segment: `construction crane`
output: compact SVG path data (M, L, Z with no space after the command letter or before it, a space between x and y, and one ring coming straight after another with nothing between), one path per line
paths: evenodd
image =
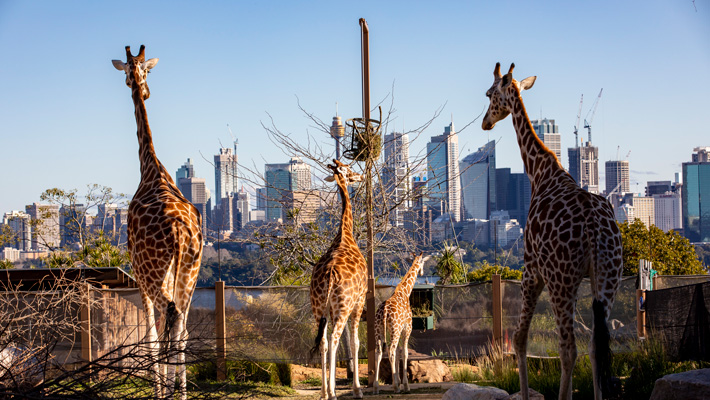
M230 135L233 141L234 147L234 153L236 156L237 152L238 139L236 139L232 132L231 128L229 124L227 124L227 127Z
M603 89L603 87L594 103L592 108L588 113L584 120L584 128L588 129L588 141L591 142L591 124L594 118L599 101L602 95ZM591 113L591 118L590 116Z
M574 127L575 143L575 147L578 148L580 143L578 137L578 126L580 125L580 121L583 102L583 93L580 100L578 112L576 120Z

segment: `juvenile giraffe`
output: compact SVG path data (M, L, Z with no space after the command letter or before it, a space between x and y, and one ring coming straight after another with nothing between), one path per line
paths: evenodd
M321 399L335 400L335 359L340 337L349 317L351 318L350 331L350 350L354 375L353 382L353 398L363 398L359 382L358 367L358 327L367 293L367 275L365 259L357 245L353 236L353 221L351 205L347 189L349 184L362 181L362 176L354 172L346 165L334 159L334 165L328 165L334 174L325 181L337 182L342 202L342 215L340 228L330 247L314 266L310 286L310 297L313 314L319 325L313 353L320 347L322 366L322 380ZM332 327L329 341L326 334L328 316L330 316Z
M403 387L405 392L409 392L409 388L407 372L408 342L412 329L412 312L409 299L417 277L423 274L423 261L421 252L414 260L410 268L396 288L392 296L379 305L376 313L375 330L376 345L375 349L376 355L376 364L374 382L374 394L379 394L379 372L383 349L386 339L387 326L390 326L390 341L388 352L392 373L392 383L395 394L400 392L399 381L399 374L397 370L398 362L397 351L401 336L402 344L399 349L403 363Z
M163 386L167 386L165 396L172 397L175 384L175 371L174 352L170 351L170 363L161 367L158 363L159 346L169 349L173 343L177 343L181 398L186 399L186 374L184 360L184 352L188 334L186 328L187 317L200 266L203 245L200 213L182 194L156 155L146 112L145 101L151 95L146 82L147 73L159 62L157 58L145 60L145 46L141 46L138 56L132 56L130 47L126 46L127 63L113 60L115 68L126 73L126 84L131 89L137 127L141 180L128 208L128 248L147 317L147 340L154 363L151 367L155 378L154 386L156 398L163 398ZM157 327L164 330L164 336L159 345ZM156 310L158 315L158 324L155 319Z
M560 357L562 370L559 395L559 399L572 399L572 373L577 354L573 325L578 289L584 277L589 276L593 298L593 329L589 352L592 366L595 400L611 396L611 357L607 322L620 281L622 270L622 248L620 232L615 221L612 207L604 198L581 189L574 180L561 166L554 153L547 148L537 136L528 118L521 96L521 91L533 87L536 77L529 77L519 82L512 78L513 64L507 74L502 77L499 62L494 69L494 83L485 95L491 100L482 124L484 130L491 130L496 123L511 114L525 169L531 183L531 201L525 231L524 269L522 284L523 304L518 327L514 335L514 345L517 356L521 389L524 399L528 400L527 349L528 332L537 300L544 286L548 288L551 303L559 335Z

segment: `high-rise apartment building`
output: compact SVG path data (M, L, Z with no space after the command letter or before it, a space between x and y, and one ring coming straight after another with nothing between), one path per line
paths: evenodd
M550 149L556 156L561 165L562 160L561 155L561 136L559 132L558 125L556 124L554 119L546 119L541 119L531 120L531 123L538 137L542 140L546 147Z
M221 204L221 199L238 192L238 182L237 175L238 171L237 140L234 143L234 151L230 148L221 148L219 154L214 155L215 181L215 189L216 205Z
M579 186L592 193L599 194L598 153L598 147L592 146L589 141L584 146L568 148L569 170L570 175L575 179Z
M655 210L655 225L665 232L672 230L682 230L682 215L681 211L682 207L681 196L679 192L673 193L671 191L661 194L653 194Z
M410 194L411 194L410 181L409 148L409 139L407 134L401 133L391 133L384 136L384 164L382 172L383 188L385 195L385 206L389 211L391 226L403 227L404 223L404 212L411 207Z
M683 184L682 189L682 205L683 227L684 235L690 242L710 242L710 147L696 147L691 162L682 163Z
M32 232L31 217L29 214L22 211L13 211L4 214L2 224L7 226L12 230L13 236L9 243L12 243L12 247L21 251L30 251L32 246Z
M489 219L490 213L496 210L496 174L495 151L495 141L489 141L487 144L481 147L475 152L468 155L460 162L461 186L464 219Z
M210 197L210 193L207 187L205 178L189 177L191 178L181 178L178 183L178 187L187 200L191 202L196 207L200 213L202 218L202 227L203 239L207 239L208 228L210 212L208 205Z
M34 203L25 207L26 212L34 222L35 225L32 234L31 249L38 251L46 251L58 248L61 243L59 219L59 206L55 204L44 204Z
M628 160L617 160L615 161L608 161L605 163L606 179L606 194L608 195L612 193L626 193L630 192L630 177L629 173L630 169Z
M427 187L429 206L439 213L450 213L453 220L458 223L461 216L459 167L458 158L458 138L452 122L445 130L442 135L432 137L427 146L427 168L428 172Z
M311 171L310 166L297 157L293 157L288 163L270 164L265 164L266 206L266 220L283 220L285 216L283 214L283 206L287 193L298 190L311 190Z

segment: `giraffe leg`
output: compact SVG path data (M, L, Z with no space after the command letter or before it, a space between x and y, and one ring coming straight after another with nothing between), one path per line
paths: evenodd
M360 344L359 339L358 331L360 320L364 305L365 296L361 296L362 299L355 306L353 314L351 315L350 328L350 352L352 364L353 378L353 383L352 387L353 393L353 398L358 399L363 399L363 394L359 380L359 368L358 353Z
M410 391L408 380L408 342L412 329L411 321L407 324L405 324L404 330L402 338L401 352L402 364L402 371L403 389L405 393Z
M327 371L328 364L327 363L327 356L329 352L329 344L327 336L327 324L326 326L324 334L321 340L320 347L321 358L322 374L321 373L322 381L321 395L320 398L322 400L328 400L328 383L329 383Z
M544 283L541 278L530 271L529 265L526 265L521 286L523 302L519 322L513 338L519 372L520 386L523 400L529 400L528 387L527 354L527 344L529 328L530 326L539 295L544 287Z
M176 335L177 339L177 379L179 379L179 385L178 392L181 400L186 400L187 393L186 376L185 353L188 335L186 327L187 317L185 314L180 314L177 324L178 331Z
M328 357L329 359L329 377L328 400L335 400L337 399L335 391L335 377L336 357L340 338L348 318L345 318L340 315L335 315L332 332L331 333L330 345Z
M378 335L376 335L375 353L376 359L375 373L374 377L373 388L373 394L379 394L379 377L380 365L382 358L382 348L384 340Z
M145 341L147 346L148 357L153 377L154 394L156 398L162 398L161 372L159 360L159 345L156 324L155 311L152 299L150 299L145 290L141 290L141 295L146 315L146 334Z
M576 300L576 290L578 285L576 285L573 292L562 295L551 293L550 299L558 328L560 353L561 372L559 396L560 400L572 400L572 376L577 354L576 343L573 326Z
M400 332L393 331L391 337L391 342L389 346L388 353L390 363L392 372L392 383L393 389L395 393L400 393L400 382L398 368L397 351L397 347L399 342L400 336Z

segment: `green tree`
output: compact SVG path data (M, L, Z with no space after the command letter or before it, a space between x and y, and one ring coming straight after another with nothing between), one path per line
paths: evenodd
M440 254L437 258L437 262L435 267L436 273L440 278L438 283L443 284L456 284L465 283L468 268L465 264L456 259L458 248L444 243L444 245L440 252Z
M653 225L648 230L642 220L636 219L631 223L626 222L619 224L622 236L623 254L623 275L634 275L638 274L639 259L653 261L653 267L659 274L668 275L681 275L704 274L708 273L703 267L694 248L688 240L674 231L665 232Z
M500 274L502 279L513 280L522 280L522 271L498 265L489 264L487 260L477 264L475 269L467 273L466 278L468 282L484 282L492 280L492 274Z

